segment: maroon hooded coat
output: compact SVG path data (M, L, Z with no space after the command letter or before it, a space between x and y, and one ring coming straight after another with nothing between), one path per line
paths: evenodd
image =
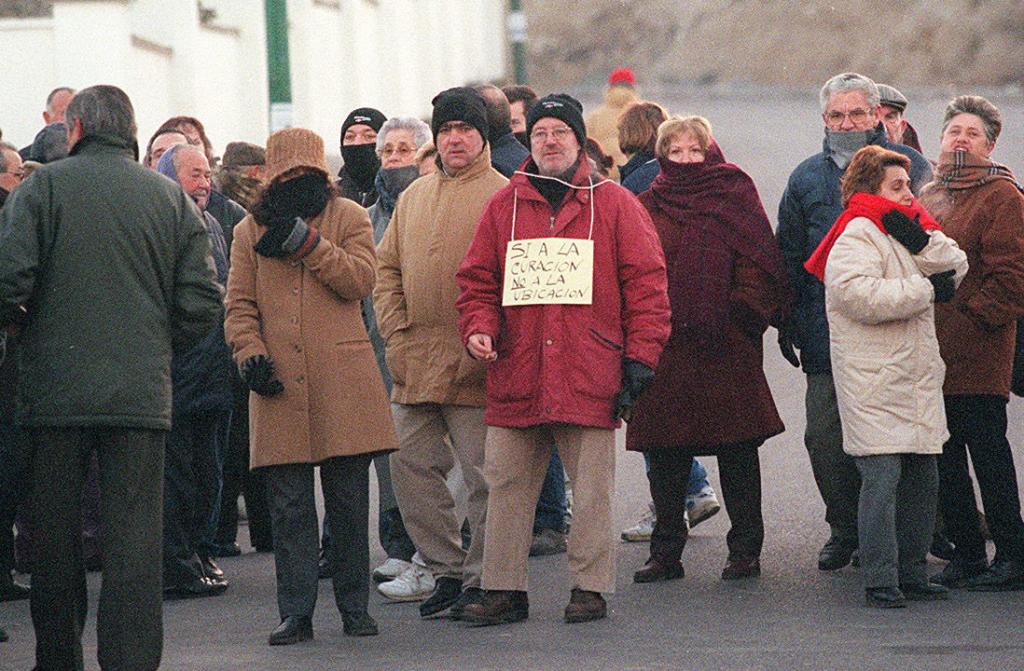
M702 163L676 164L661 158L662 172L640 200L650 213L666 254L673 329L656 372L655 381L636 405L627 435L627 449L641 451L667 447L686 447L696 454L715 454L719 446L744 441L763 440L784 430L763 371L762 335L769 324L777 324L789 306L789 286L781 255L752 179L736 166L725 162L718 145L712 142Z
M492 336L499 358L488 365L486 423L493 426L518 427L557 423L612 429L619 423L613 420L614 402L622 383L622 359L630 358L655 368L669 333L669 315L664 258L650 219L632 194L610 181L593 187L588 162L582 160L572 183L586 188L569 190L557 213L524 174L518 174L488 202L456 278L462 291L457 303L463 342L476 332ZM511 238L514 208L516 240L549 237L586 239L593 224L594 256L593 305L537 305L502 307L502 293L506 247Z

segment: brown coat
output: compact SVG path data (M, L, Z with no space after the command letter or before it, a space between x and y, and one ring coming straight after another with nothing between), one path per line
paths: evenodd
M610 155L614 161L611 175L614 180L619 180L618 166L626 163L627 158L620 148L618 142L618 118L630 104L639 100L633 89L619 86L614 86L607 89L603 104L599 106L588 115L585 122L588 136L593 138L599 142L606 154Z
M249 215L237 225L231 251L231 269L228 281L225 334L238 364L258 354L268 354L274 359L277 376L285 386L283 394L269 398L250 393L250 432L251 468L290 463L317 463L332 457L394 450L398 447L386 395L361 316L360 300L370 293L374 280L374 254L372 234L367 211L351 201L335 197L321 214L308 222L320 231L322 240L302 262L257 256L252 247L265 230Z
M1016 319L1024 315L1024 197L1010 181L999 179L967 191L958 191L952 212L942 221L943 232L955 241L967 255L969 269L952 302L935 306L936 330L942 356L947 368L943 392L947 395L982 394L1009 395L1016 330Z
M489 151L485 145L483 153L458 177L448 177L441 171L417 179L402 193L387 230L378 248L378 276L373 295L380 332L386 343L386 361L393 378L392 401L405 404L436 403L484 407L486 366L468 355L459 335L456 302L460 294L454 277L473 239L478 220L491 196L509 181L491 167Z

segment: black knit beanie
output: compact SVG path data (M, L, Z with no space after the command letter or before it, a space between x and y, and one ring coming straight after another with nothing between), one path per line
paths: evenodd
M583 107L581 103L570 95L563 93L550 94L536 101L527 114L526 125L527 137L529 137L536 122L545 117L552 117L562 120L571 128L581 148L586 148L586 130L583 115Z
M441 92L432 100L433 110L431 125L434 141L436 145L438 132L441 126L448 121L463 121L478 130L486 144L489 128L485 101L481 94L472 88L464 87L455 87Z
M346 118L341 127L340 136L340 143L343 143L344 136L349 127L358 124L364 124L374 129L377 133L388 118L377 109L365 107L353 110Z

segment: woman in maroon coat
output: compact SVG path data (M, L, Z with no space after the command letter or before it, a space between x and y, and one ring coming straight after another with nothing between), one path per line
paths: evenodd
M729 557L721 578L733 579L757 576L764 533L758 448L768 438L784 431L763 372L761 337L769 324L776 324L789 304L789 288L781 254L752 180L737 166L726 162L706 120L700 117L673 118L660 125L656 150L662 172L640 199L651 215L666 255L673 330L657 369L654 384L637 404L627 432L627 449L647 452L652 462L649 477L658 520L652 535L650 560L633 576L636 583L682 578L681 554L687 539L684 503L693 456L712 455L718 458L722 491L732 525L727 537Z

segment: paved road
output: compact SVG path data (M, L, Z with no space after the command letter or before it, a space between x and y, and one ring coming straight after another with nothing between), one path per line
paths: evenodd
M811 669L1024 669L1024 593L984 594L957 592L949 602L917 604L900 611L879 611L862 607L862 587L854 568L824 574L816 569L816 552L827 536L822 509L802 444L804 379L768 346L766 361L769 379L788 430L762 448L766 538L761 579L730 584L718 580L726 555L727 514L722 513L695 529L684 556L686 579L661 585L632 585L630 574L646 560L646 544L622 544L619 549L618 592L610 599L611 615L606 621L582 625L563 625L560 614L568 598L564 555L531 560L531 617L526 623L478 630L444 620L421 621L414 604L389 604L374 594L370 608L381 624L382 635L372 639L346 639L327 584L321 583L321 603L315 619L316 641L285 648L267 648L266 636L277 622L272 556L250 552L222 563L233 585L223 598L166 604L165 669L185 671L367 669ZM813 98L802 100L708 100L701 110L711 118L728 156L751 170L772 213L790 169L819 145L818 131L790 140L795 121L817 130ZM0 604L0 618L13 640L0 646L0 670L31 668L33 639L27 603ZM616 516L618 529L632 522L645 507L648 495L641 457L623 452L618 462ZM1004 109L1012 135L1002 140L1001 151L1012 162L1021 155L1024 105ZM1019 478L1024 479L1024 402L1016 398L1010 405L1011 440L1015 446ZM941 100L924 104L917 122L927 146L934 146ZM95 607L100 579L89 577L91 609L86 635L88 668L95 668ZM684 100L672 106L674 112L698 109ZM713 458L706 461L717 487L717 471ZM761 133L753 130L751 119L762 119ZM384 558L373 539L374 562Z

